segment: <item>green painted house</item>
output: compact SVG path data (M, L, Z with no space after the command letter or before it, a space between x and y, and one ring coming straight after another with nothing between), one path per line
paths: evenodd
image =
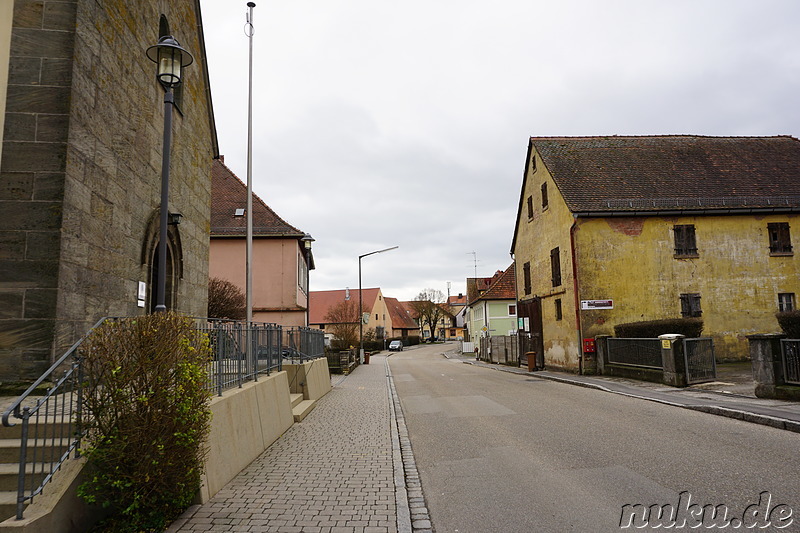
M465 325L468 330L467 338L478 345L480 337L487 337L517 335L517 321L515 287L515 268L513 264L504 271L497 271L494 276L486 278L467 278L467 302L465 317Z

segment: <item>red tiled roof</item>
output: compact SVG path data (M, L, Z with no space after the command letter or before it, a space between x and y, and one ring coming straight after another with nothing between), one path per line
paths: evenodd
M412 317L406 306L401 303L395 298L384 297L384 299L390 314L393 329L418 329L418 326Z
M245 209L247 204L247 186L219 159L214 159L212 167L211 236L246 236L246 216L235 216L236 209ZM305 233L286 222L270 208L257 195L253 194L253 235L257 237L291 237L302 238Z
M327 323L325 318L330 308L344 301L349 293L349 300L354 302L356 306L358 305L359 293L359 289L345 289L345 290L311 291L310 294L309 324L323 324ZM368 289L363 289L362 304L363 313L371 313L372 307L377 298L380 288L370 288Z
M485 292L475 300L497 300L516 299L515 272L515 264L512 263L504 272L498 272L492 279L491 284Z
M484 292L488 289L494 278L503 272L497 271L493 277L470 278L466 278L467 301L470 305L474 301Z
M455 296L450 296L448 299L448 306L461 306L466 305L467 299L465 295L461 294Z
M595 213L601 217L605 212L628 211L644 214L648 212L746 209L757 208L800 208L800 141L790 136L758 137L715 137L671 135L661 136L565 137L532 137L530 141L555 182L572 213Z

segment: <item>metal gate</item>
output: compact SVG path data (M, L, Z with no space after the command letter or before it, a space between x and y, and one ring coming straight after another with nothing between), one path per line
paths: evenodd
M800 385L800 340L792 339L781 339L782 355L782 359L784 378L786 384Z
M683 340L684 353L686 369L687 383L690 384L712 381L716 380L716 366L714 353L713 338L688 338Z

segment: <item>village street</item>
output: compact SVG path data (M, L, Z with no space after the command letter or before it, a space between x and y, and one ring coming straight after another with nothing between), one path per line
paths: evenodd
M678 512L709 505L727 507L729 526L714 531L758 530L763 531L800 531L800 479L796 453L800 446L800 434L648 401L550 381L527 375L496 371L445 358L441 353L451 348L436 345L413 347L389 357L392 376L402 407L434 530L438 533L610 531L619 531L624 505L674 506ZM780 522L788 507L794 512L793 518ZM773 526L760 529L771 517Z

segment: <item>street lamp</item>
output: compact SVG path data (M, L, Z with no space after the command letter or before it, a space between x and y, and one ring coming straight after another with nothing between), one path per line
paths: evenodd
M190 65L193 61L192 55L186 50L171 36L162 36L157 44L148 48L146 52L147 57L158 65L157 79L166 90L164 98L164 122L161 187L160 226L158 265L158 271L155 312L166 312L165 300L168 215L169 180L172 113L174 105L173 88L182 82L182 69Z
M361 259L370 255L381 253L396 249L400 246L394 246L389 248L379 250L367 253L359 256L359 275L358 273L359 280L359 358L363 358L363 322L364 324L363 315L362 281L361 274Z
M311 258L311 250L312 244L315 240L308 232L299 240L303 241L306 263L306 291L307 299L306 322L306 327L310 328L310 280Z

